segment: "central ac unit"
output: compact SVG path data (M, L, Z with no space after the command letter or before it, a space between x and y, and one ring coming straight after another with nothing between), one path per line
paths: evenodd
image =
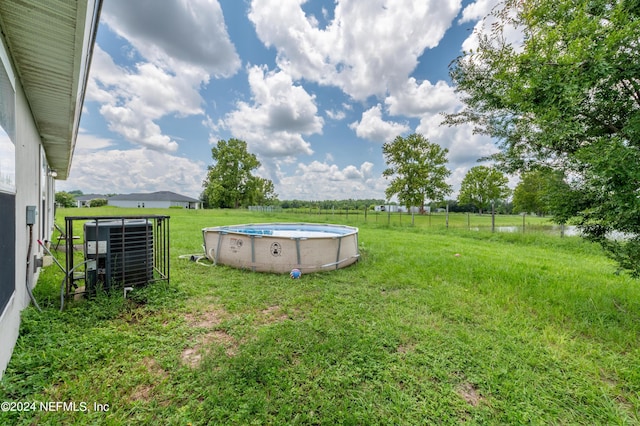
M85 292L94 293L98 287L107 290L113 287L120 288L124 286L137 286L144 285L153 279L153 259L153 232L152 221L131 219L126 220L92 221L84 224L84 252L86 264L85 273Z

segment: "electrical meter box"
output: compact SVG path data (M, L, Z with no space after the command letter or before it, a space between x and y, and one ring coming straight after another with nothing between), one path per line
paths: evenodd
M36 206L32 205L28 205L27 207L26 205L26 224L29 225L35 225L36 221L37 210Z
M153 260L153 232L152 221L132 219L130 220L93 221L84 224L84 252L86 264L85 273L85 292L94 294L99 287L106 290L114 287L119 288L126 286L140 286L146 284L153 279Z

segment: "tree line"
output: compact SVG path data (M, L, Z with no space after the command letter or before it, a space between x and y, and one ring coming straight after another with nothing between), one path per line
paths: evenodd
M512 193L508 186L508 178L496 168L482 165L471 168L463 179L458 199L446 199L453 189L446 181L452 172L446 167L448 150L430 141L420 134L412 134L406 137L397 136L394 140L384 144L382 150L388 166L382 174L391 182L385 192L387 199L310 200L279 200L270 180L258 177L253 174L260 164L255 155L248 152L246 142L236 139L222 140L212 149L213 165L209 166L207 178L203 183L204 189L201 198L206 207L221 208L247 207L252 205L269 206L278 206L284 209L309 208L325 210L332 209L371 209L378 205L390 204L388 200L397 197L399 204L406 207L421 207L423 211L446 207L450 212L476 212L481 214L490 208L501 213L533 213L541 215L554 213L553 201L562 198L551 193L562 188L560 184L551 185L551 179L555 174L538 171L525 175L513 194L513 203L509 199Z

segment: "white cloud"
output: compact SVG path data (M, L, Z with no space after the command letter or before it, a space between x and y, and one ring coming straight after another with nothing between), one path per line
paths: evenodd
M220 4L217 0L163 0L161 5L155 0L108 0L104 5L102 12L102 20L119 35L127 39L140 54L148 60L169 69L183 69L187 67L195 67L217 76L228 77L234 74L240 67L240 60L229 37Z
M123 77L125 73L123 69L115 64L113 60L108 53L103 50L96 44L93 51L90 74L87 85L85 101L95 101L102 103L115 104L117 101L117 94L112 93L116 87L118 83Z
M252 95L251 103L240 101L236 104L236 109L225 116L221 124L235 136L247 142L250 151L265 157L287 157L301 154L310 155L314 152L309 144L302 135L321 134L324 123L323 119L317 115L318 111L315 102L315 97L307 93L303 87L294 84L290 76L284 72L268 72L265 67L252 66L248 70L248 78Z
M344 119L346 117L346 113L343 111L330 110L326 110L325 112L327 116L328 117L333 120L339 121Z
M103 105L99 110L109 124L108 126L110 130L120 134L128 141L141 145L145 147L161 151L174 152L178 149L178 144L169 137L162 134L160 127L151 120L147 118L138 116L135 111L129 108L110 105Z
M77 139L77 143L75 149L74 154L80 154L99 150L108 148L113 146L114 142L112 140L104 138L91 134L87 133L87 129L81 128L80 127ZM73 160L75 163L75 155Z
M131 58L142 57L132 68L126 68L115 64L112 58L98 46L95 47L86 100L101 102L100 112L106 119L109 129L123 136L127 141L150 149L167 152L175 152L178 148L178 143L162 131L156 120L169 115L180 117L203 114L203 100L199 92L201 86L208 83L210 76L227 77L235 73L240 67L240 60L229 38L220 6L217 1L203 0L175 0L163 2L160 8L155 1L143 0L132 2L125 0L112 0L106 2L102 12L102 21L116 34L127 41L132 47L127 56Z
M372 175L373 164L369 162L364 162L360 166L350 165L342 169L336 165L325 162L314 161L308 164L299 163L295 175L283 177L275 187L280 199L324 200L349 198L346 194L357 194L357 198L383 198L386 183L382 177Z
M461 23L474 22L482 19L488 15L500 2L500 0L477 0L464 8L461 19L458 21Z
M360 121L351 123L349 127L355 131L358 137L369 140L382 143L393 140L397 136L410 131L409 125L388 121L382 120L382 109L380 103L376 106L371 108L363 113Z
M150 63L140 63L132 70L117 66L109 55L98 46L94 47L94 56L87 93L87 101L96 101L102 104L100 111L107 122L109 129L120 134L129 142L153 149L168 152L175 151L178 147L177 142L165 135L155 121L167 115L183 116L204 113L201 105L203 101L198 91L204 75L182 74L178 75Z
M447 157L449 162L449 167L454 169L467 164L475 165L480 158L488 156L497 152L498 150L493 141L489 136L474 134L473 129L473 125L467 124L451 127L440 125L443 117L439 115L431 115L422 118L416 132L420 133L426 137L429 141L439 144L441 147L449 149L449 153Z
M457 106L461 105L458 99L454 88L442 80L433 85L428 80L418 84L415 78L411 77L400 87L392 92L385 100L388 110L391 115L403 115L413 117L419 117L425 114L435 114L447 111L451 111Z
M118 193L151 192L166 190L198 198L201 190L201 184L206 175L206 165L199 162L157 151L141 148L128 150L110 149L111 141L80 132L69 179L57 183L58 190L72 190L79 189L86 193Z
M274 46L277 51L276 63L296 80L303 79L325 85L336 86L355 99L363 100L372 95L382 97L397 85L403 83L418 64L418 59L426 49L437 46L461 8L461 0L397 0L393 1L375 0L337 0L333 19L324 30L315 26L316 20L306 16L302 8L304 0L252 0L249 16L261 41L268 47Z

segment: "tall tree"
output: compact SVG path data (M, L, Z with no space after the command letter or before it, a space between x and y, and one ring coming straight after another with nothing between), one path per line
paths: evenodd
M640 275L640 199L637 195L640 184L640 14L639 0L505 0L502 8L493 12L494 24L491 31L479 36L479 47L456 60L451 67L452 80L462 95L467 108L448 117L448 123L453 125L464 122L475 123L477 131L493 136L498 140L502 149L495 157L506 171L520 171L543 164L572 176L570 184L576 199L584 201L575 210L576 220L586 237L599 242L623 266ZM517 28L523 36L518 46L508 43L505 35L510 28ZM629 238L623 241L612 241L606 237L612 230L626 232Z
M228 141L221 140L212 149L214 164L209 166L207 178L203 183L204 190L202 196L210 207L229 208L237 208L243 205L247 205L257 198L257 191L268 191L273 192L273 184L268 185L268 180L255 176L251 173L261 165L256 156L248 152L246 142L233 138Z
M398 136L392 142L388 142L383 145L383 153L388 167L383 172L384 177L391 180L389 185L385 192L388 199L397 194L399 202L408 208L412 206L419 206L424 210L425 200L439 201L452 192L452 187L444 181L451 174L450 170L446 167L448 150L428 141L422 134L411 134L405 138Z
M60 191L55 193L55 201L58 206L67 208L68 207L75 207L76 205L76 201L73 195L64 191Z
M503 173L494 168L483 166L475 166L468 171L462 182L458 200L460 204L472 204L478 209L480 214L491 205L491 203L506 199L510 193L508 186L508 180Z
M519 213L535 213L540 216L551 214L557 211L559 214L569 194L570 189L564 180L564 176L560 172L552 170L548 168L542 168L529 171L523 173L520 181L516 187L513 194L513 200L514 210Z
M277 202L277 195L274 188L273 182L270 180L255 176L253 176L248 186L249 191L247 195L247 200L250 205L271 205Z

